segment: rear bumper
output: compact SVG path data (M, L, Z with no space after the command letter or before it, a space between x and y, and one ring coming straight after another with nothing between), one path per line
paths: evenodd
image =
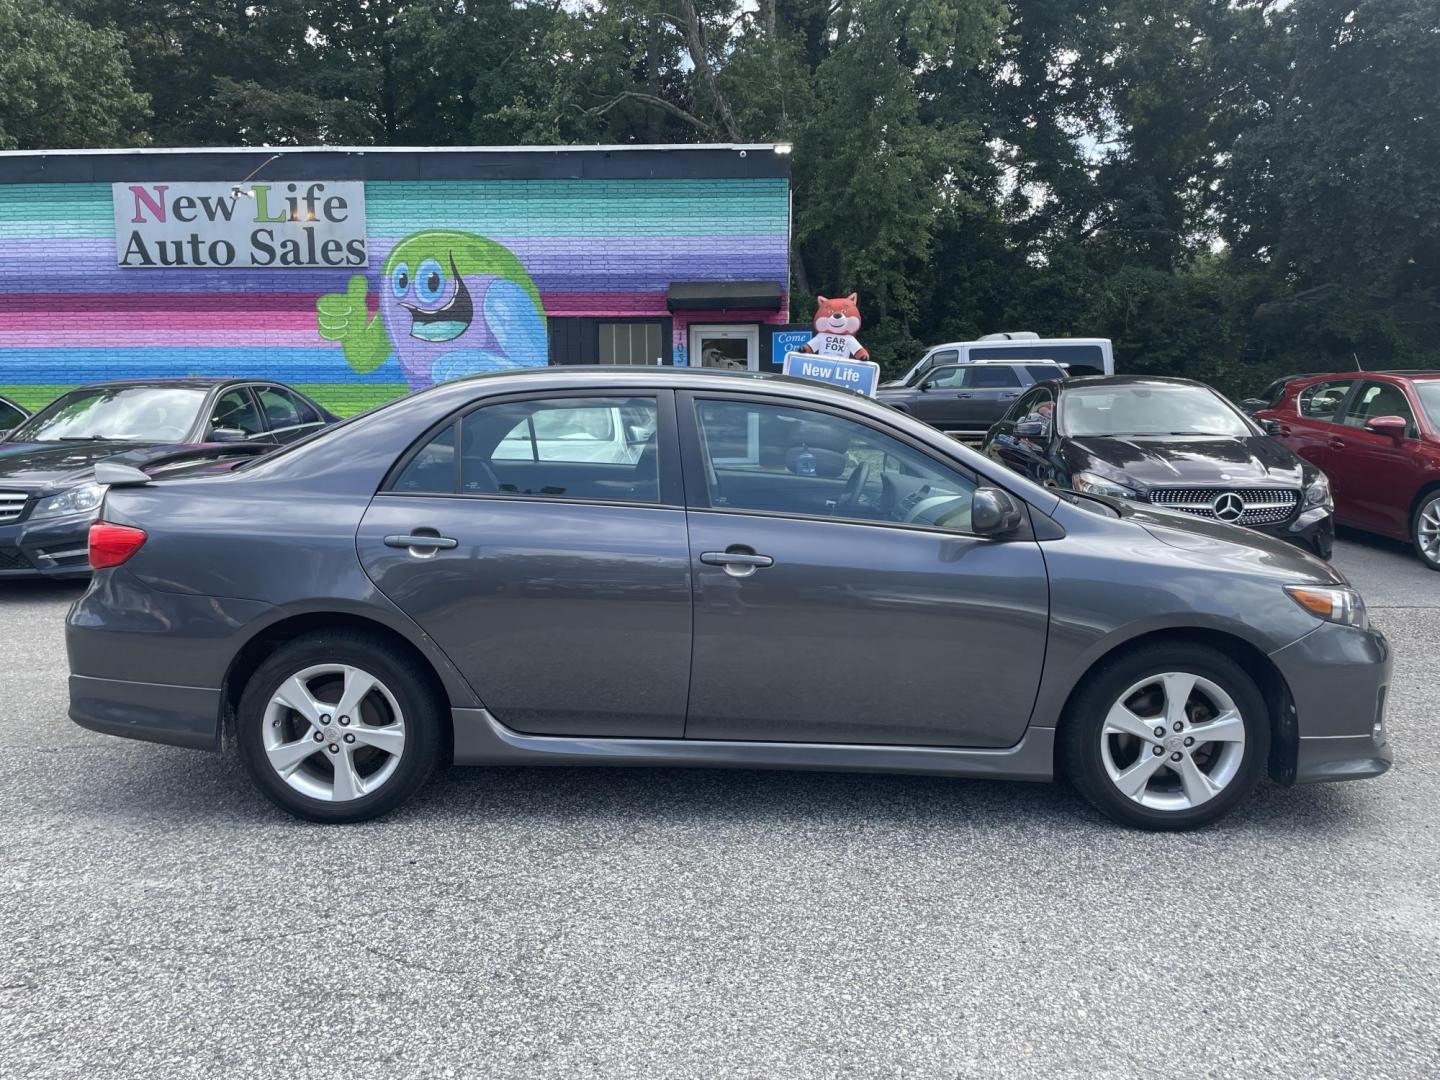
M1393 660L1387 640L1380 632L1326 624L1271 656L1285 680L1294 705L1293 760L1279 768L1280 779L1300 783L1370 778L1386 772L1394 761L1384 721Z
M220 713L221 695L220 690L70 675L69 680L70 718L82 727L106 734L190 748L217 751L220 747Z

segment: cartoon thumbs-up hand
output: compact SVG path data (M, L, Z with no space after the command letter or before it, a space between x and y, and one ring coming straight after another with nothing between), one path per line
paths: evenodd
M390 344L380 315L370 318L367 306L368 285L364 276L357 274L350 277L346 291L321 295L316 302L318 332L324 340L340 342L347 360L354 369L362 374L375 370L390 354Z

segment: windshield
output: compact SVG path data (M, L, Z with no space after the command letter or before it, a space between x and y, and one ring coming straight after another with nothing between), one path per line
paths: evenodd
M186 387L136 387L80 389L64 395L15 429L9 437L12 442L32 442L110 440L124 441L167 442L184 440L192 429L206 397L206 390Z
M1239 413L1210 389L1198 386L1170 385L1102 386L1070 389L1062 398L1061 431L1070 436L1208 435L1243 437L1254 433Z
M1411 384L1432 427L1440 429L1440 379L1417 379Z

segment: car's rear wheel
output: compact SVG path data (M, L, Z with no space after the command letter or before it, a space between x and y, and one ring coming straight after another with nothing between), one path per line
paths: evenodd
M1245 670L1224 654L1201 645L1160 644L1137 649L1105 664L1092 675L1069 709L1060 740L1065 772L1093 805L1120 823L1153 830L1181 830L1200 826L1220 818L1248 795L1263 775L1269 750L1270 722L1263 696Z
M1416 509L1412 522L1411 535L1416 551L1423 563L1431 569L1440 571L1440 490L1426 495Z
M254 782L269 799L297 816L320 822L351 822L373 818L394 809L425 782L439 758L441 749L440 707L420 668L372 636L350 631L318 631L288 642L262 663L246 685L236 715L240 754Z

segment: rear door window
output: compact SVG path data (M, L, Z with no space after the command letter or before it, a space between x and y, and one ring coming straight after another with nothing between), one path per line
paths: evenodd
M970 386L976 389L1006 389L1021 386L1021 380L1014 368L1008 365L977 366L974 370Z

